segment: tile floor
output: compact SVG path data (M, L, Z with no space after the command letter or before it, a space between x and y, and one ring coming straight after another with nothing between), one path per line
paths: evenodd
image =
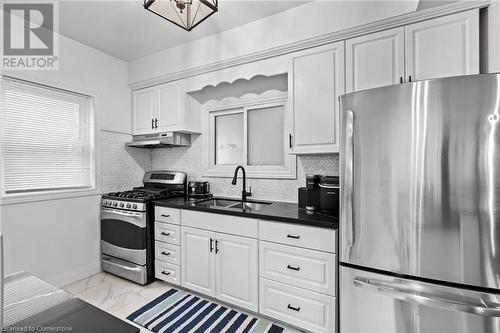
M162 294L172 287L168 284L160 281L156 281L146 286L142 286L108 273L101 272L89 277L65 286L63 289L81 299L115 316L125 320L126 317L133 312ZM300 331L286 326L284 333L299 333ZM141 329L141 333L148 333L152 332L139 326ZM284 327L282 323L278 323L280 326ZM134 325L131 321L127 321Z

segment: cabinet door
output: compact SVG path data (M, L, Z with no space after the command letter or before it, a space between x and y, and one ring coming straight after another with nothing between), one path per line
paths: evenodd
M346 91L347 93L389 85L400 83L404 76L404 28L397 28L346 40Z
M179 129L181 118L181 92L179 84L175 83L176 84L167 84L161 85L157 87L158 97L158 111L159 115L158 118L159 122L158 127L158 131L162 132L171 131Z
M136 135L148 134L154 132L155 132L154 119L156 116L156 110L155 92L153 88L149 89L144 89L133 92L133 134Z
M217 234L216 274L217 278L217 299L254 311L258 311L258 241L255 239L224 234Z
M479 73L479 10L472 10L406 26L406 73L412 80L421 80L433 78L473 74Z
M339 109L338 96L344 93L344 41L296 53L292 59L289 87L293 111L293 133L291 153L298 154L332 153L338 152L339 138L338 134L339 124Z
M182 241L181 246L181 266L182 286L213 297L215 296L215 253L212 249L215 241L215 233L203 230L185 227L182 227L181 232Z

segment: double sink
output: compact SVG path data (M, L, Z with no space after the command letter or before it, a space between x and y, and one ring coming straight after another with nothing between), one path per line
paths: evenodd
M221 198L211 198L203 200L195 202L195 206L199 206L217 208L229 208L245 210L260 210L265 207L271 204L270 202L243 201L242 200Z

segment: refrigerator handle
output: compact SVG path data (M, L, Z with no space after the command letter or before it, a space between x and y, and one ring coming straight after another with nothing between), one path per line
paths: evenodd
M353 280L355 286L366 290L382 294L397 299L419 305L424 306L443 309L451 311L456 311L470 313L478 315L487 316L500 317L500 304L490 301L491 297L484 293L477 293L477 299L472 299L459 294L455 295L448 290L440 292L438 290L429 288L415 282L410 283L404 282L391 282L361 277L357 277Z
M348 110L345 115L346 119L345 126L345 157L345 175L344 173L345 180L342 201L343 201L342 206L341 215L346 227L347 238L346 240L349 247L353 245L355 240L355 232L353 216L353 193L354 171L354 111Z

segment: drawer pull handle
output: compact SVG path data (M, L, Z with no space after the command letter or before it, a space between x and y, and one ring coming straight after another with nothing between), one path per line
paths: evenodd
M161 214L162 217L166 217L167 218L171 216L168 214Z
M296 267L289 265L287 265L287 268L291 270L298 271L300 270L300 267Z
M161 231L161 235L168 236L170 236L170 233L162 232Z
M170 272L162 271L161 273L167 276L168 276L172 273Z
M287 238L298 239L301 237L298 235L293 235L287 234Z
M296 312L300 311L300 307L294 307L289 304L288 304L287 308L291 310L298 311Z
M162 251L161 254L168 256L171 254L170 252Z

